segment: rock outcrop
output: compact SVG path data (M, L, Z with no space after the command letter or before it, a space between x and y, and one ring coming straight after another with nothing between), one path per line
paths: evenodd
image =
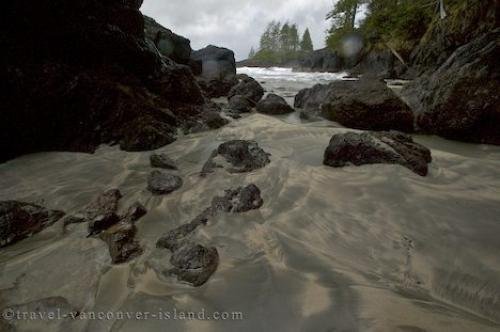
M413 114L409 107L389 88L381 81L370 79L362 79L358 81L336 81L326 85L317 85L310 89L302 90L295 98L295 107L301 107L308 112L316 113L329 120L337 122L346 127L365 130L397 130L407 132L412 132L414 119Z
M316 50L306 55L300 60L298 70L317 72L341 72L344 68L344 62L341 56L336 52L328 48L324 48L322 49Z
M270 115L280 115L284 114L293 113L294 109L289 105L283 97L270 93L265 98L258 102L256 106L257 112Z
M435 134L451 139L475 143L500 144L500 73L498 63L498 46L500 38L500 28L495 28L495 15L498 11L498 5L493 1L474 2L466 0L459 11L446 20L433 24L416 52L414 57L415 65L423 71L433 68L403 88L402 94L413 110L417 119L418 130L424 133Z
M190 44L190 40L182 36L176 34L159 24L153 19L144 15L145 31L146 38L154 44L160 53L178 63L187 65L190 63L192 50Z
M428 165L432 160L431 153L429 149L417 143L413 142L411 136L396 132L365 132L361 133L349 132L348 133L336 134L331 138L329 145L324 154L324 164L333 167L342 167L350 165L358 166L368 164L399 164L411 170L421 176L426 176L428 172Z
M145 35L144 19L139 10L140 1L109 0L104 2L96 0L54 1L44 0L36 1L21 0L7 2L3 7L0 23L0 97L2 104L0 127L0 162L25 153L52 150L93 152L100 143L119 144L123 149L132 151L156 149L175 140L177 127L184 127L188 120L201 117L204 111L205 98L189 67L178 64L159 53L156 46Z
M225 168L230 173L236 173L249 172L264 167L270 163L269 154L259 147L256 141L233 140L221 144L217 149L213 151L209 159L203 167L201 174L203 176L213 172L218 168Z
M12 244L40 231L60 220L65 214L63 211L50 210L34 204L14 201L2 201L0 204L0 248Z

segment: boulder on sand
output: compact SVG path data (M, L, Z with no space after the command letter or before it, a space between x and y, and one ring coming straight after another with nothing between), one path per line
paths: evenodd
M323 117L329 120L337 122L348 128L379 131L384 130L396 130L406 132L413 132L414 128L414 117L412 112L408 106L384 83L378 80L366 78L358 81L337 81L324 86L316 86L307 91L302 91L297 95L295 105L308 106L308 111L317 112ZM320 108L314 110L314 105Z
M237 76L238 82L235 86L233 86L228 95L229 100L235 96L241 96L245 98L250 102L252 106L255 106L262 98L264 94L264 90L262 86L254 79L246 75L242 74Z
M58 221L65 215L63 211L49 210L37 205L28 203L13 201L0 201L0 248L14 243L42 230Z
M231 112L236 113L247 113L251 111L253 106L251 102L245 97L240 95L236 95L232 97L229 100L228 106Z
M168 194L178 189L182 186L183 182L179 176L167 173L159 170L156 170L151 172L148 178L148 184L147 188L152 194L159 195Z
M255 141L233 140L221 144L217 149L213 151L209 159L202 168L202 176L212 172L217 168L224 168L224 163L228 163L232 166L226 166L229 173L238 173L247 172L264 167L271 162L269 158L270 154L261 149ZM224 159L223 161L218 159L220 158Z
M283 97L271 93L266 96L267 97L258 102L256 109L260 113L271 115L279 115L286 114L294 112L294 109L287 103Z
M368 164L376 164L380 163L389 164L398 164L403 166L422 176L426 176L428 172L428 165L432 160L431 153L429 149L417 143L413 142L411 136L397 132L365 132L361 133L351 132L338 134L333 135L327 148L324 154L324 159L323 163L328 166L337 167L342 167L352 165L358 166Z

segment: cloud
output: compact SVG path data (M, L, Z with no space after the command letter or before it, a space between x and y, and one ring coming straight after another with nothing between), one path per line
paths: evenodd
M332 6L332 0L145 0L141 10L144 14L154 18L161 24L190 39L193 49L198 49L210 44L227 47L234 51L238 60L246 58L252 46L258 47L260 36L268 23L272 20L288 21L298 24L301 33L307 26L310 30L315 48L320 48L324 47L325 32L328 27L328 23L325 19L326 14Z

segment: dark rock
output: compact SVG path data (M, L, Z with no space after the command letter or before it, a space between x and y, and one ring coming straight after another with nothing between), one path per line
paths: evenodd
M215 160L220 156L227 162L230 163L232 167L228 167L227 171L231 173L236 173L249 172L261 168L270 163L269 154L259 147L256 141L232 140L234 141L229 141L222 144L214 151L209 159L202 168L202 175L213 172L217 168L222 168L224 167Z
M299 92L296 98L295 106L304 107L306 111L318 114L329 120L337 122L349 128L368 130L397 130L407 132L412 132L414 119L412 111L386 84L377 80L367 79L362 79L358 81L336 81L326 85L318 85L309 90Z
M178 280L189 283L196 287L200 286L207 282L211 275L216 271L219 261L219 256L216 248L214 247L207 248L198 244L188 244L175 251L171 257L170 262L175 267L168 272L177 275Z
M207 79L226 80L232 80L236 74L236 67L234 55L234 52L228 49L210 45L203 49L195 51L191 54L191 58L195 61L202 61L202 72L201 76Z
M161 54L172 59L176 62L182 64L189 64L192 50L190 44L190 40L174 33L170 30L162 26L150 17L144 16L145 30L146 39L147 38L152 41Z
M337 134L332 137L324 155L324 164L333 167L343 167L351 164L356 166L381 163L390 164L398 164L403 166L422 176L426 176L428 172L428 165L432 160L430 150L420 144L413 142L411 136L396 132L367 132L363 133L347 132L349 133Z
M318 113L321 108L321 105L326 101L330 91L329 85L319 84L315 84L312 88L308 88L300 90L296 96L294 102L294 107L302 109L305 113Z
M225 191L225 195L221 197L214 197L211 207L212 209L212 213L216 213L218 211L238 213L250 211L251 210L260 208L263 204L263 200L260 195L261 193L259 188L255 184L251 184L245 187L240 187L236 189L230 189Z
M14 243L40 231L58 221L64 216L64 212L53 210L49 210L37 205L33 204L14 201L2 201L0 204L0 248Z
M228 106L231 111L237 113L246 113L251 111L252 109L252 102L251 102L245 97L240 95L236 95L229 99L229 101Z
M316 50L304 56L304 58L300 60L299 69L302 70L316 72L338 72L343 70L343 61L342 57L335 52L328 48L323 48L325 49Z
M262 98L264 94L264 90L260 84L254 79L246 75L238 75L237 78L239 82L231 89L228 95L229 100L235 96L241 96L251 103L252 106L256 105Z
M286 114L294 112L294 110L285 100L285 99L275 94L268 94L263 100L259 101L256 107L257 111L261 113L272 115L279 115Z
M89 221L88 226L88 237L93 236L98 234L116 224L120 221L120 217L115 213L105 213L107 214L102 214L97 216Z
M412 65L416 68L418 73L420 74L426 71L434 71L443 65L458 48L473 41L490 32L498 28L498 1L493 1L463 0L461 6L455 6L456 10L449 12L449 16L445 19L435 19L431 24L418 46L412 51L410 59Z
M150 163L152 167L159 168L175 170L177 170L177 166L176 166L174 161L169 158L166 154L152 154L150 157Z
M183 183L182 179L178 176L167 173L160 171L156 170L151 172L148 178L148 185L147 189L154 194L159 195L168 194L180 188Z
M413 132L413 125L414 119L413 114L408 106L384 83L374 80L365 80L361 79L360 81L341 81L335 82L330 85L331 90L328 97L328 101L321 106L321 115L330 120L335 121L347 127L366 130L397 130L407 132Z
M88 221L88 236L92 236L98 234L104 230L119 222L120 218L117 213L119 200L123 197L118 189L111 189L96 197L96 199L89 204L81 213L84 217L83 221ZM65 224L69 223L66 219Z
M134 239L137 232L136 226L130 223L125 222L121 222L112 226L100 234L100 238L107 243L112 261L113 264L118 264L126 262L142 254L143 251L139 243Z
M233 77L224 79L206 79L200 76L197 81L204 94L208 98L217 98L227 96L232 87L239 82Z
M185 134L201 132L209 130L221 128L230 122L222 116L219 111L215 111L211 109L207 109L200 117L200 118L194 121L187 122L186 127L184 131Z
M180 226L175 229L171 230L165 234L158 240L156 244L157 248L164 248L169 250L173 252L185 244L189 238L197 228L201 225L206 223L211 215L211 210L206 209L201 215L196 218L191 222Z
M118 205L120 200L122 196L121 192L117 189L110 189L95 197L93 201L86 206L83 210L81 214L83 214L85 219L91 220L96 218L100 216L111 214L116 214L118 209Z
M167 124L151 119L138 119L132 122L127 129L125 136L121 141L120 144L121 149L132 152L137 151L142 151L158 149L175 141L175 128ZM135 130L131 129L135 127Z
M0 162L21 154L40 151L71 151L92 152L101 144L120 144L123 149L134 151L155 149L173 141L175 137L175 129L191 119L200 117L203 112L204 97L189 67L177 64L159 53L153 42L145 38L143 17L137 7L140 1L101 1L95 0L55 1L43 0L38 1L20 0L6 3L1 14L0 27L0 98L2 102L2 119L0 123Z
M136 202L129 207L126 213L122 218L122 222L127 223L133 224L134 223L145 215L147 214L147 210L141 203L137 202Z
M416 115L418 130L425 133L436 134L451 139L469 142L500 145L500 72L498 64L498 40L500 40L500 27L475 39L469 43L459 47L441 67L429 74L423 75L403 88L402 93Z

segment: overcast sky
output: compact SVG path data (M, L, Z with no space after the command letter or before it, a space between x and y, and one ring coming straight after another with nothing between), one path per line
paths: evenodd
M333 0L145 0L141 10L144 14L152 17L161 24L177 33L191 40L192 49L199 49L211 44L232 49L235 53L237 60L241 60L246 58L252 46L258 47L260 37L269 21L274 20L289 21L293 23L297 23L301 34L307 26L310 30L315 49L323 48L325 35L328 25L325 16L332 6Z

